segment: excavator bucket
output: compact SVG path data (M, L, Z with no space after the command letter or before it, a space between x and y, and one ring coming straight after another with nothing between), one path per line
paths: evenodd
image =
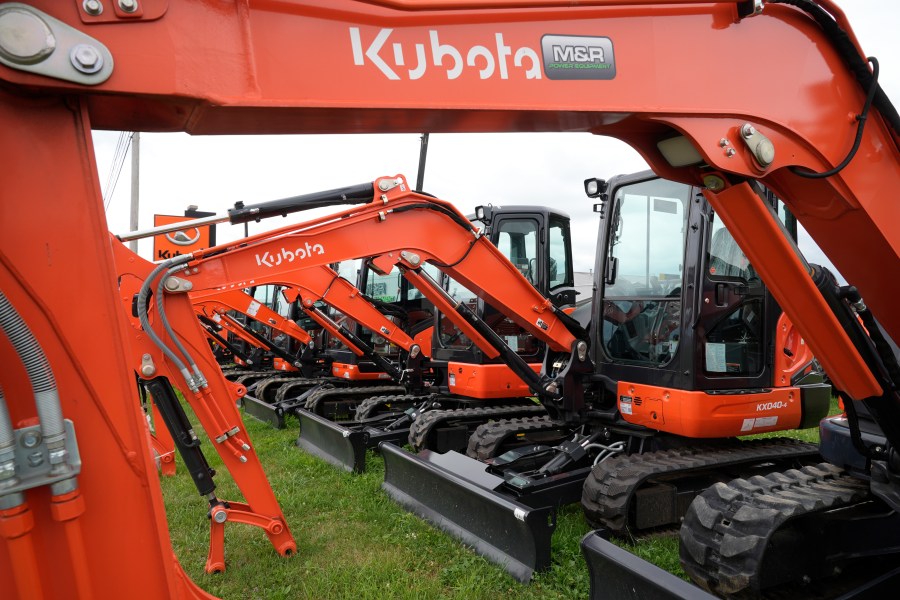
M486 472L484 464L452 451L442 454L425 450L416 455L409 453L390 443L382 443L379 447L385 462L385 479L382 487L391 498L406 509L460 540L488 559L504 567L509 574L520 582L527 583L535 572L548 568L550 564L552 534L556 526L556 509L551 506L532 508L492 491L503 480Z
M645 600L715 600L714 596L604 539L598 531L592 531L583 538L581 544L582 551L588 566L590 578L590 600L620 600L624 599Z
M297 409L296 414L299 419L301 432L297 440L297 446L309 453L345 470L358 473L362 473L365 469L366 448L367 434L363 431L350 429L303 409Z

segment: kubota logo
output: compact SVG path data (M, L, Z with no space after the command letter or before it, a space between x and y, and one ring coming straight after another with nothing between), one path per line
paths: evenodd
M772 402L760 403L757 406L757 412L784 408L788 408L788 403L781 401Z
M321 255L325 252L324 247L319 243L311 245L307 242L304 247L299 247L293 251L283 248L278 252L273 255L266 251L261 255L256 253L255 257L259 266L273 267L278 266L284 262L292 263L296 260L303 260L315 254Z
M457 79L467 67L478 69L478 75L481 80L489 79L498 74L500 79L510 79L510 67L522 70L526 79L542 79L538 53L532 48L525 46L514 49L505 43L503 33L495 33L493 41L488 45L476 45L461 49L450 43L441 43L438 31L428 30L428 42L411 44L400 41L388 42L394 29L382 28L373 39L364 41L359 27L349 27L354 64L358 66L365 66L367 61L380 71L390 80L400 80L405 77L411 80L422 79L430 66L444 71L448 80Z
M194 227L193 229L181 230L164 234L165 238L172 243L179 246L189 246L197 243L200 239L201 233L198 228Z

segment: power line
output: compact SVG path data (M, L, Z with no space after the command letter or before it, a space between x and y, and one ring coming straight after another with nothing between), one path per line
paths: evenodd
M111 166L105 187L104 198L104 207L107 211L113 196L133 138L133 133L125 132L120 132L115 149Z

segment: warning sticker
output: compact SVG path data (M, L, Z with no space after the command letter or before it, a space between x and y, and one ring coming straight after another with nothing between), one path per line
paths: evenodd
M777 425L778 417L776 416L771 416L769 417L751 418L743 419L741 430L743 432L748 432L757 428L772 427Z

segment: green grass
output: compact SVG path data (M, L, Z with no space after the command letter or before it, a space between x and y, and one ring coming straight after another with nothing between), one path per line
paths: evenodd
M568 506L560 513L552 544L552 567L527 585L519 584L498 567L394 504L380 488L384 473L383 460L370 451L367 473L351 476L295 448L294 443L299 428L295 420L284 430L276 430L247 417L246 427L299 548L296 556L278 557L261 530L241 524L226 525L225 553L227 572L210 576L204 572L209 536L206 501L199 496L179 457L177 475L161 479L174 550L187 574L205 590L222 598L353 598L468 599L514 597L522 599L585 598L589 593L589 577L578 543L589 530L578 505ZM679 567L677 536L656 537L623 547L669 571L684 576ZM244 500L206 437L202 446L212 467L217 469L217 495L224 500ZM814 442L818 437L816 429L792 433Z

